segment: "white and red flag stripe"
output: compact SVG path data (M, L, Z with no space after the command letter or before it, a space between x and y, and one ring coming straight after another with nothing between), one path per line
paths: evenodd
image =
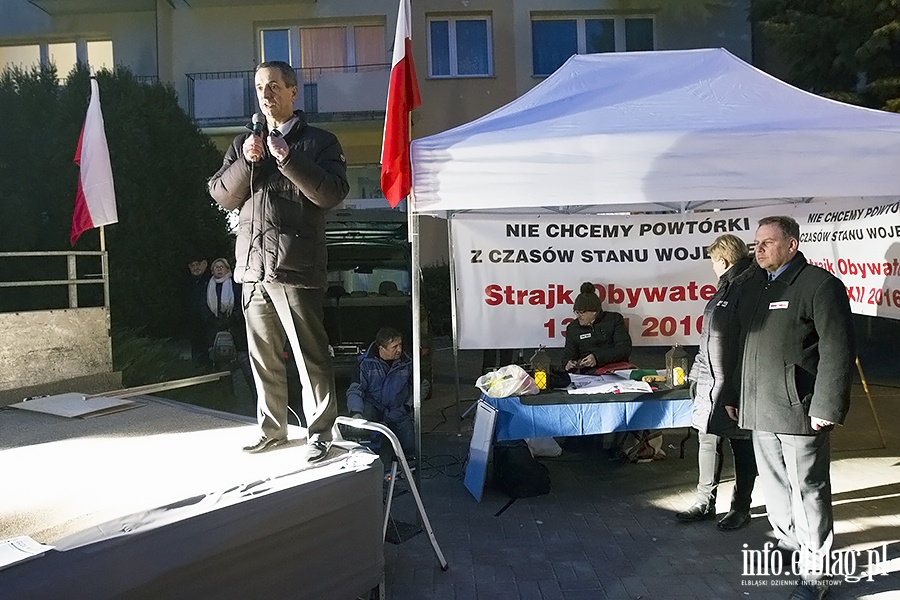
M384 135L381 158L381 189L392 208L409 195L411 184L411 173L409 147L409 115L421 102L412 55L410 15L411 11L409 0L400 0L398 17L393 49L393 55L387 103Z
M111 166L100 102L99 88L96 79L91 78L91 97L73 161L80 167L70 238L73 247L83 231L118 222L114 185Z

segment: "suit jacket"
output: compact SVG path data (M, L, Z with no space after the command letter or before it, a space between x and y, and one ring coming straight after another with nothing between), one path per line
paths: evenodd
M748 429L787 434L814 434L809 421L811 416L842 424L847 414L856 353L851 311L845 286L832 274L807 262L799 251L785 271L775 281L768 281L768 273L763 270L745 284L738 299L738 311L742 343L740 409L739 426Z

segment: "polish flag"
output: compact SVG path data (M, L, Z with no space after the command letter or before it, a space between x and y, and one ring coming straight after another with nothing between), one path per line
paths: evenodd
M118 222L112 171L100 103L99 89L96 79L91 78L91 97L73 161L80 167L70 238L73 247L83 231Z
M411 9L409 0L400 0L399 11L393 49L392 67L389 86L381 161L381 189L392 208L409 195L411 187L411 172L409 148L409 113L421 104L412 55L410 17Z

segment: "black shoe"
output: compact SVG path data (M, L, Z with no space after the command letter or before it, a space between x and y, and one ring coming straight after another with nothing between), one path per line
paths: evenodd
M253 445L243 447L243 451L249 453L254 454L263 452L284 444L287 442L287 438L270 438L263 436Z
M830 582L826 580L814 581L807 581L801 580L799 584L793 590L788 600L821 600L827 596L830 591Z
M707 520L715 517L716 514L714 505L706 505L697 503L687 510L682 512L676 513L675 518L681 522L697 522Z
M318 462L325 458L328 453L331 443L318 440L314 440L307 443L305 450L305 457L308 463L313 463Z
M740 529L748 525L751 519L749 511L740 511L730 510L717 524L717 529L725 531L731 531Z

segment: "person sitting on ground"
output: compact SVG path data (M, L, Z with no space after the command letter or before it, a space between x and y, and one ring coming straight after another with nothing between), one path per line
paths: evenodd
M581 285L580 292L574 303L574 311L577 318L569 323L566 329L563 357L566 371L580 371L594 373L600 368L611 363L628 361L631 353L632 342L623 318L619 313L604 311L594 285L590 282L586 282Z
M348 412L354 417L384 423L396 435L407 458L415 453L415 430L412 415L413 393L411 384L413 371L412 359L403 349L402 333L391 327L383 327L377 333L374 341L360 360L357 376L348 388L347 397ZM389 455L391 445L382 443L381 454L383 459ZM423 390L423 397L427 396L427 390Z

